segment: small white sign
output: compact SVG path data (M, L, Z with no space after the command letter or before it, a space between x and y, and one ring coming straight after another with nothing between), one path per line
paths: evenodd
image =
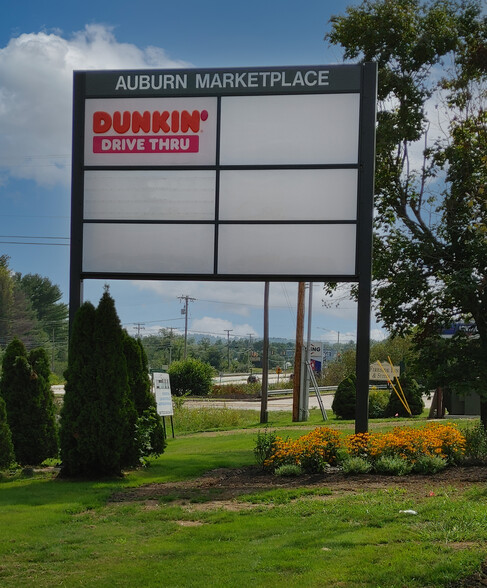
M156 399L157 409L157 413L161 416L173 416L173 408L170 384L169 374L161 372L154 372L152 376L153 380L154 391Z

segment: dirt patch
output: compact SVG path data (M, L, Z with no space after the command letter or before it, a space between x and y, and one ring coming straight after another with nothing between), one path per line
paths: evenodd
M399 477L372 474L360 475L345 475L337 468L329 468L324 474L306 475L293 478L278 477L253 466L237 469L219 469L213 470L195 480L171 483L155 483L137 488L124 490L113 495L110 501L117 502L146 501L167 501L176 500L194 504L211 501L216 503L237 499L240 495L281 488L314 488L325 487L330 489L335 497L342 495L360 493L367 491L403 489L411 496L429 496L436 491L447 488L463 490L475 484L487 482L487 467L459 467L449 468L435 475L410 475Z

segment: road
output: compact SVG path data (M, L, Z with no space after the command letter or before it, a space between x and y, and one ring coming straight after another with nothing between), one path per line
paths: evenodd
M215 400L210 399L206 400L186 400L185 406L189 408L199 408L204 407L238 409L245 410L256 410L260 411L261 403L261 399L251 400ZM284 397L275 397L269 396L268 403L268 411L292 411L293 405L292 393ZM334 395L330 393L323 393L322 397L325 410L330 411ZM319 409L319 403L313 391L309 399L309 410L314 408ZM432 399L424 396L425 407L429 409L431 405Z

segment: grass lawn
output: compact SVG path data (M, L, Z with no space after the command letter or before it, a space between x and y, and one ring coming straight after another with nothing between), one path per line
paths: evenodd
M196 433L169 439L166 453L144 470L129 473L123 480L77 482L55 479L52 473L37 474L32 478L4 479L0 484L0 587L88 586L109 587L159 586L176 587L318 587L327 586L414 587L443 586L476 570L486 557L487 523L487 487L483 484L460 488L444 486L430 495L411 494L398 483L394 489L362 490L358 482L355 493L346 495L325 486L312 492L297 489L263 490L239 497L230 510L209 499L183 501L176 491L174 499L111 501L109 497L126 489L152 483L172 483L195 478L214 468L240 468L254 464L253 449L258 427L258 422L231 434ZM284 417L272 415L276 426L284 426ZM419 514L412 516L399 511L413 509ZM305 428L296 428L296 435L304 432Z

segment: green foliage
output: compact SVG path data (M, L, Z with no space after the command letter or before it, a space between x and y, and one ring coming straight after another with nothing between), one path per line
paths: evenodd
M174 421L176 432L182 434L218 430L227 430L256 424L257 418L253 412L248 410L235 410L224 407L220 408L211 407L189 408L186 406L178 406L178 401L183 397L174 397Z
M293 464L285 464L278 467L274 472L275 475L279 477L297 477L303 474L303 469L299 465Z
M214 374L214 370L211 366L200 361L191 358L181 361L173 362L168 370L170 378L172 395L180 396L188 392L196 396L205 396L209 395L212 385L212 378Z
M423 393L425 392L424 387L419 385L416 380L405 374L400 379L401 386L410 409L413 416L422 414L424 408ZM397 415L401 417L410 416L405 407L394 390L390 391L389 401L385 409L385 417L393 417ZM396 382L394 384L397 391L400 393L400 389Z
M88 302L78 310L73 326L70 348L68 369L66 373L65 404L62 412L61 435L62 474L68 476L104 477L120 475L123 467L139 464L140 452L136 436L137 414L131 394L124 351L124 336L113 300L106 289L96 310Z
M341 463L342 468L344 473L349 475L358 474L364 474L369 473L372 469L372 464L366 459L362 457L356 456L347 456Z
M439 364L424 354L418 369L429 378L430 387L441 385L440 380L447 377L449 385L479 390L483 397L487 398L487 239L487 208L485 204L487 136L487 68L485 64L487 22L481 1L368 0L347 9L346 14L334 18L328 40L343 47L346 58L377 62L379 71L378 86L379 101L376 168L374 276L379 318L394 333L412 333L418 351L433 346L441 347L445 353L438 353ZM477 324L478 338L455 337L443 343L436 341L441 329L461 320ZM437 137L431 131L437 120L446 121ZM422 143L423 151L414 157L409 156ZM487 405L482 408L484 427L487 423Z
M475 424L464 428L462 432L466 440L465 454L464 455L463 461L467 463L478 464L485 464L487 461L487 432L482 423L477 423Z
M136 425L136 433L137 445L139 449L139 461L146 464L148 456L157 456L163 453L167 444L164 433L160 416L158 415L155 407L149 407L138 417Z
M276 432L265 429L264 432L259 431L257 437L255 444L254 450L254 454L257 464L264 469L266 460L270 458L274 450L274 447L277 436Z
M96 455L97 415L93 407L97 407L98 399L95 364L93 359L94 339L94 328L96 317L96 308L89 302L85 302L78 310L74 319L70 341L68 367L65 373L65 389L64 400L61 414L60 445L63 474L68 476L87 475L91 474L91 464Z
M2 378L0 382L0 394L5 401L8 423L11 431L16 459L21 464L37 465L41 463L47 458L56 457L58 449L57 434L54 413L53 398L49 384L49 364L45 351L41 349L33 350L29 357L23 343L15 338L7 347L2 362Z
M0 469L8 468L15 460L14 447L13 447L11 431L7 421L5 402L0 395Z
M416 461L413 465L413 471L422 474L434 474L446 468L448 464L446 460L439 456L421 455Z
M379 389L372 387L369 392L369 418L381 418L385 416L385 412L389 401L389 391L385 390Z
M355 418L356 390L356 378L355 374L351 374L343 380L337 387L332 404L332 410L338 418L350 420Z
M166 445L161 417L157 413L156 400L151 391L151 385L145 351L139 340L134 339L124 330L123 335L123 350L126 363L130 393L130 397L137 414L137 440L139 459L144 459L153 453L157 455L163 453Z
M377 473L382 474L398 476L402 476L410 473L412 469L412 464L407 460L396 455L391 456L383 455L374 462L374 469Z

